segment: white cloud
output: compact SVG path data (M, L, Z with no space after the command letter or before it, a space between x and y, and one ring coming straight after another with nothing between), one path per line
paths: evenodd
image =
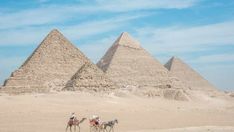
M24 10L11 13L7 13L7 12L0 14L0 29L18 28L19 27L25 26L40 25L55 23L69 18L70 16L67 7L59 7L61 8L49 7L46 8L42 7L44 8L30 9L26 9Z
M64 29L64 33L68 35L70 39L75 40L82 37L82 38L97 34L99 34L116 29L120 28L120 27L125 25L132 20L133 20L144 17L148 16L152 13L140 13L142 14L134 15L135 16L129 15L123 15L103 20L98 20L87 22L86 22L71 26L67 26L62 29Z
M119 28L124 25L133 20L144 17L150 15L147 13L142 13L134 16L128 15L122 15L114 17L109 18L104 20L100 20L90 21L73 25L71 25L59 27L64 35L68 37L69 39L74 41L79 39L82 38L88 37L88 36L101 34L105 32L111 31L115 29ZM53 26L45 26L41 27L30 27L18 29L14 29L0 32L1 39L0 40L0 45L26 45L37 44L42 41L43 37L50 31Z
M234 45L234 21L229 21L231 22L226 22L215 24L197 26L191 27L175 26L164 28L144 27L146 28L137 29L137 36L143 43L144 41L144 46L148 49L156 49L160 52L170 51L171 52L188 52L192 51L207 50L203 47L211 46L212 47L220 45Z
M11 30L0 32L1 39L0 40L0 46L5 45L27 45L38 44L49 31L51 29L43 27L45 28L29 28L17 29Z
M220 63L227 62L231 63L229 62L234 62L234 53L225 53L221 54L217 54L211 55L201 56L195 59L190 61L190 62L195 63ZM234 70L234 67L233 68Z
M52 24L66 21L73 17L77 17L81 15L97 14L111 12L124 12L144 10L157 9L169 9L173 8L178 9L191 7L191 6L195 5L196 1L197 0L163 0L165 1L159 0L136 0L132 1L122 0L114 0L110 1L98 0L95 2L88 2L78 3L67 5L69 4L59 5L48 5L32 9L27 9L19 10L15 12L6 12L0 13L0 29L16 28L24 26L43 25L48 24ZM37 2L41 2L42 3L47 2L47 0L37 0Z
M83 53L89 57L87 58L90 58L94 63L98 62L105 53L108 50L115 40L116 38L117 40L116 36L108 36L110 37L106 37L101 39L95 40L91 42L88 42L84 44L79 46L79 49L83 52L85 52Z
M141 10L160 9L180 9L187 8L193 6L197 3L197 0L157 0L113 0L109 1L103 0L96 0L96 4L94 8L94 6L87 6L83 8L80 9L82 9L90 12L91 11L100 11L117 12L121 12L132 11Z

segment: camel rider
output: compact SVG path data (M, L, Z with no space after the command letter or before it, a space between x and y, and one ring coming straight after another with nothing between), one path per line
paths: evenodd
M95 124L96 125L100 125L101 123L100 117L95 115L94 114L92 119L94 120Z
M74 112L73 112L70 117L70 120L74 121L76 118L76 116Z

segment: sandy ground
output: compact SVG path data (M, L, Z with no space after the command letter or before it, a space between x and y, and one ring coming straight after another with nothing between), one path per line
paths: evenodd
M115 132L170 132L168 131L177 132L183 132L187 131L196 132L224 132L222 131L230 132L234 131L234 100L227 101L222 99L210 99L202 102L200 101L191 101L187 102L168 100L157 98L142 98L133 96L125 97L118 97L110 95L107 96L93 95L85 93L63 92L59 93L41 94L12 96L6 95L0 95L0 132L64 132L68 118L71 112L75 112L79 118L85 117L89 118L93 114L99 115L103 121L111 120L117 118L119 121L115 128ZM89 124L87 120L81 124L81 132L89 132Z

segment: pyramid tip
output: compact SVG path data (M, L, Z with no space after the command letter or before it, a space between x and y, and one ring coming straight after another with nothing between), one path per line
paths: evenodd
M127 38L129 38L129 36L130 36L128 32L122 32L119 37L119 40Z
M121 36L124 35L129 35L129 33L127 32L123 32L122 31Z
M59 30L55 28L50 31L52 33L58 33L59 31Z
M138 42L131 37L128 32L122 32L118 39L117 39L115 43L119 45L122 45L135 48L140 48L140 46L139 42Z
M56 29L52 29L48 34L50 37L50 35L61 36L62 34L59 30L55 28Z
M170 71L172 68L172 66L175 61L177 57L176 56L172 56L166 63L166 64L163 65Z
M171 59L172 60L180 60L180 58L176 56L172 56Z

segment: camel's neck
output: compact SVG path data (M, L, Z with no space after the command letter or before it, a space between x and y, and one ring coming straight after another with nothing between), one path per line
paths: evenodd
M81 119L80 123L84 122L85 118L84 118L82 119Z

